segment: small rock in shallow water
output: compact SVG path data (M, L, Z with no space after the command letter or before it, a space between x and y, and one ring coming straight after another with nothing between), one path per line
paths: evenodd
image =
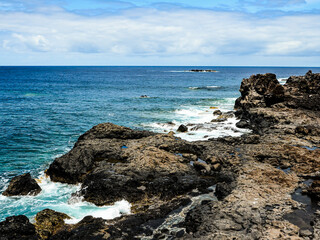
M187 132L188 130L188 128L184 125L182 123L182 126L181 124L177 130L179 132Z
M30 173L26 173L12 178L8 187L2 194L5 196L27 195L29 194L32 195L36 195L40 193L41 192L41 188L40 187L34 179L32 179Z

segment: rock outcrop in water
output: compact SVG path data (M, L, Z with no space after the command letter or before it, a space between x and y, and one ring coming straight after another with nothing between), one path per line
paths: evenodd
M8 187L2 194L5 196L9 196L26 195L36 195L40 193L41 192L41 188L33 178L32 180L30 173L26 173L12 178Z
M70 217L66 214L54 211L54 210L49 209L45 209L36 214L35 223L36 231L41 239L47 239L53 235L54 235L59 231L60 231L66 226L64 220L66 219L70 219Z
M50 166L47 173L53 181L72 183L82 182L81 190L77 194L83 196L85 200L100 206L113 203L120 200L125 199L132 203L149 198L156 197L160 199L169 199L191 191L196 188L205 188L214 184L214 178L201 178L193 166L188 163L193 160L197 161L197 153L199 150L197 146L175 137L172 135L156 134L144 131L135 131L109 123L97 125L80 137L78 141L70 152L54 161Z
M86 217L76 225L64 225L48 239L232 239L320 239L320 219L317 205L313 205L312 212L294 195L297 190L310 195L313 203L317 204L319 195L320 165L320 75L309 72L304 76L298 77L290 77L285 85L280 85L274 74L255 75L243 80L240 90L242 96L236 100L236 114L239 118L239 126L252 128L252 133L238 137L225 137L206 141L188 142L175 137L172 133L166 134L157 134L145 131L137 131L107 123L97 125L80 137L72 150L52 163L47 172L53 181L82 184L81 190L74 194L97 205L109 204L124 198L132 203L132 214L108 221L98 218ZM215 183L216 201L212 196L212 188L207 188Z

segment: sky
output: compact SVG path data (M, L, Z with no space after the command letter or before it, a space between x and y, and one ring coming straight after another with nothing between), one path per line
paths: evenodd
M288 66L320 66L320 0L170 0L125 0L121 1L111 0L0 0L0 66L35 65L61 65L142 66Z

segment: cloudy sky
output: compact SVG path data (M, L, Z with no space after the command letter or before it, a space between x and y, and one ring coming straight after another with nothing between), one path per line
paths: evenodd
M197 65L220 66L320 66L320 0L170 0L125 0L121 1L111 0L0 0L0 65L162 65Z

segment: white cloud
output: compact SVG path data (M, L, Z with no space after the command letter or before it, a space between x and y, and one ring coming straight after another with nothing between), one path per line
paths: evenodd
M306 56L310 54L320 56L320 28L320 15L306 15L279 17L272 19L259 18L256 16L243 13L210 11L206 10L184 9L172 11L161 11L153 9L139 8L124 12L120 15L116 15L89 17L72 14L58 9L50 13L0 13L0 40L2 47L0 54L4 51L8 52L13 51L26 54L32 52L47 52L64 54L77 52L82 54L99 53L108 55L133 57L138 56L157 56L168 57L201 55L214 57L223 55L240 56Z

